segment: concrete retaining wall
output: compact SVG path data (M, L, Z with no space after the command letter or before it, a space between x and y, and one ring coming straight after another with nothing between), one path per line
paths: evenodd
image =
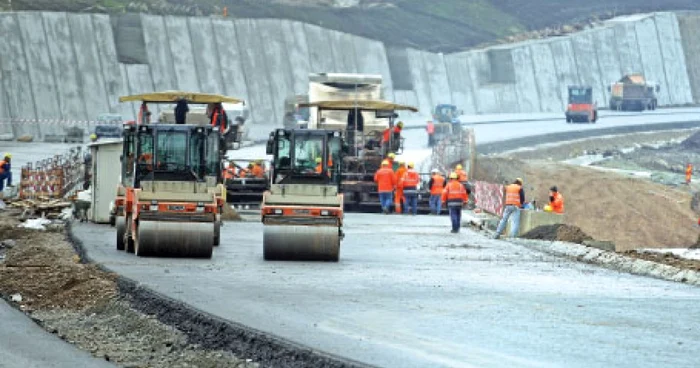
M40 127L49 133L62 130L35 122L39 119L74 121L93 120L99 113L122 113L126 119L133 119L137 106L117 103L119 95L169 89L195 90L229 94L246 99L251 113L249 132L255 138L264 137L273 128L281 125L284 101L289 95L306 93L308 72L355 72L381 74L384 79L384 99L418 106L420 117L427 117L437 103L454 103L467 114L498 113L564 112L568 84L590 84L594 89L595 99L601 107L608 105L607 86L625 73L644 72L647 78L660 84L659 104L680 105L700 101L700 42L696 40L700 25L700 17L695 14L660 13L622 17L605 22L601 27L562 37L511 44L447 55L407 49L408 69L402 72L411 83L404 83L407 89L395 90L386 47L380 42L287 20L265 19L237 19L141 15L112 15L21 12L0 14L0 120L0 134L32 134L41 138ZM8 126L7 119L31 121ZM134 48L115 47L121 45L134 43ZM129 34L120 25L127 22Z

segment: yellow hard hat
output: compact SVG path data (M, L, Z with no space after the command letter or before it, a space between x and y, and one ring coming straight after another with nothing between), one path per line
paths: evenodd
M389 158L393 159L395 158L395 154L393 153L389 153L388 156Z
M398 163L400 166L404 166L406 164L405 160L399 160Z
M318 157L315 159L316 164L317 163L321 163L322 162L322 158Z
M97 139L97 135L93 133L93 134L90 135L90 139L92 140L96 140Z
M407 166L410 168L414 168L414 162L408 162Z
M544 207L544 211L547 212L552 212L552 207L549 205L545 205Z
M399 121L397 124L397 125L399 128L403 128L404 125L402 121Z
M389 166L389 161L387 160L383 160L381 164L383 166Z
M5 153L4 156L6 158L10 158L13 156L9 153Z
M451 174L450 172L449 178L452 179L458 179L459 176L458 175L456 172L452 172Z
M457 164L455 168L456 170L460 170L464 168L462 166L461 164Z
M516 178L515 182L516 180L516 182L521 184L523 183L523 179L521 178Z

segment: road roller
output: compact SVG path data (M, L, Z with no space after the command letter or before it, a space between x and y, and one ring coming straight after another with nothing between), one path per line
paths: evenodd
M340 190L342 170L342 155L346 151L341 132L332 130L278 129L270 133L266 152L274 157L270 173L270 189L264 193L261 208L261 215L263 226L263 254L265 260L329 261L335 262L339 261L340 243L343 237L343 195Z
M221 133L219 128L198 121L193 124L173 124L169 121L152 122L146 120L124 124L121 180L114 203L117 249L133 252L140 256L211 257L212 247L220 243L221 214L226 203L226 192L221 171L222 167ZM231 97L217 95L174 91L167 91L140 95L120 97L121 102L142 101L142 112L146 103L174 104L179 101L201 104L242 101Z

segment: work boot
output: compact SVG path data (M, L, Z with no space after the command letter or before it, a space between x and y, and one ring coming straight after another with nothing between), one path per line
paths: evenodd
M453 230L452 228L451 233L457 233L458 231L454 229Z

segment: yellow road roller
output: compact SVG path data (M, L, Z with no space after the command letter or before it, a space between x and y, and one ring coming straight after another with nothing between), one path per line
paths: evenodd
M270 173L270 189L264 193L261 208L261 216L264 227L263 240L264 260L339 261L340 242L343 237L342 227L343 219L343 195L340 191L342 168L342 156L345 151L341 132L329 130L277 129L270 134L267 144L267 154L273 155L273 162Z

